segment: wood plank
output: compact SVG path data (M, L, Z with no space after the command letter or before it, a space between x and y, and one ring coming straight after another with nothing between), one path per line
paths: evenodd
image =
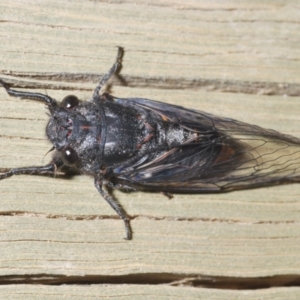
M218 2L183 0L161 1L45 1L39 6L36 1L0 2L0 77L20 88L47 94L59 100L71 92L88 101L98 78L110 68L116 56L116 46L121 45L125 50L121 74L128 86L114 78L110 91L113 95L123 97L143 97L186 106L280 131L300 137L299 123L300 67L298 40L300 9L295 1L226 1ZM293 288L258 290L251 292L233 291L234 287L241 288L239 279L248 279L246 286L253 284L251 280L266 275L271 286L284 286L288 282L299 283L300 255L300 222L299 184L216 195L176 195L171 201L157 193L122 193L117 190L114 194L132 218L134 238L131 242L123 241L124 231L123 224L97 193L93 185L93 179L87 176L78 176L70 179L29 176L17 176L0 182L0 282L29 279L34 283L41 274L50 280L55 275L62 284L68 275L84 279L91 275L98 285L91 288L76 286L57 287L43 286L30 286L31 294L51 299L52 293L65 294L80 291L88 296L114 295L113 288L125 295L133 289L131 285L125 287L119 282L107 288L99 285L104 276L117 279L120 275L128 284L130 276L146 276L149 285L134 286L138 298L144 295L169 299L179 293L191 298L220 299L253 299L260 297L266 299L299 299L299 289ZM34 102L9 97L0 87L0 168L46 164L51 155L44 156L51 147L44 134L48 118L44 106ZM170 286L175 275L187 281L194 276L209 278L217 288L155 286L154 281L166 276ZM5 285L0 287L13 297L24 296L29 286ZM231 291L224 291L218 284L225 279L232 279Z
M272 290L254 291L232 291L230 290L222 291L215 289L198 289L185 287L181 289L168 286L147 286L125 285L120 286L112 285L100 285L78 286L44 286L40 285L36 286L24 285L11 285L9 286L0 286L1 296L6 299L28 299L32 300L39 299L58 299L62 298L73 299L81 299L85 298L93 300L102 297L108 299L130 299L134 300L141 299L156 299L160 300L167 299L175 299L182 298L190 300L195 299L200 300L204 299L207 300L212 299L219 300L226 299L245 300L243 299L252 300L260 299L269 300L278 300L286 297L290 300L298 300L300 293L298 288L277 288Z

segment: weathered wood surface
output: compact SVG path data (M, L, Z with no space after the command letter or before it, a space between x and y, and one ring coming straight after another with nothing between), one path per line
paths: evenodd
M0 293L8 298L49 299L65 296L73 299L87 297L91 299L103 296L136 299L174 299L181 295L191 299L299 299L300 289L295 287L277 289L275 286L298 285L300 281L300 190L298 184L216 195L176 195L171 201L156 193L113 193L133 219L134 240L123 241L124 233L123 223L97 193L90 177L76 177L69 179L28 176L17 176L0 182L0 285ZM300 137L300 54L299 50L300 10L298 1L175 1L20 1L0 1L0 76L17 87L48 94L58 100L71 93L88 100L99 76L109 69L115 58L117 44L125 48L121 74L128 85L114 79L110 90L115 96L149 98L182 105L270 128ZM51 148L44 134L47 117L44 105L9 97L0 87L0 168L46 164L51 155L43 156ZM53 286L17 285L17 283L44 283L69 284L94 283L94 286ZM258 288L254 291L243 291L236 288ZM261 288L271 286L268 290Z

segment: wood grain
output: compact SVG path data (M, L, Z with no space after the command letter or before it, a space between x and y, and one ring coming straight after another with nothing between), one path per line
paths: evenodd
M129 242L122 239L125 235L123 224L95 190L92 178L80 176L69 179L31 176L16 176L0 183L0 274L1 292L6 298L55 299L63 295L73 299L85 297L114 297L136 299L175 299L180 295L192 299L298 299L300 291L300 219L299 184L216 195L176 195L171 201L159 193L122 193L116 190L114 194L132 218L134 239ZM116 46L122 46L125 50L121 75L126 85L114 78L109 89L113 95L121 97L143 97L181 105L259 125L299 137L300 93L300 54L299 49L300 7L297 1L184 1L180 0L164 1L39 1L0 1L0 77L19 89L46 93L59 100L71 92L88 101L98 78L110 68L116 56ZM45 107L39 103L10 97L0 88L0 168L46 164L51 155L44 156L51 146L44 135L48 117ZM48 286L53 282L67 286ZM84 283L96 284L92 286L79 286ZM241 289L257 289L250 292ZM290 285L295 287L278 288Z

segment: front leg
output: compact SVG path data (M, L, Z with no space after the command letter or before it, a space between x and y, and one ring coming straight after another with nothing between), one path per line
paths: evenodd
M123 48L119 47L118 46L118 51L115 63L114 64L108 72L109 73L105 74L99 82L94 91L93 95L93 99L97 99L98 96L100 91L102 88L111 77L113 75L118 71L121 65L121 62L123 54Z
M43 166L39 166L27 167L10 169L10 170L2 174L0 174L0 180L2 180L10 177L14 175L40 175L55 174L55 173L61 166L61 165L54 162L51 162L50 164Z
M125 225L126 235L126 240L131 240L132 238L132 231L130 225L130 219L126 212L125 211L121 206L108 192L103 190L103 181L101 177L102 176L95 176L95 186L100 194L117 213L121 219L123 219Z

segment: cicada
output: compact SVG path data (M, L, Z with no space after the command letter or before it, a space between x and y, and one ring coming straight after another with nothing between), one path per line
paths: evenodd
M50 119L46 128L46 134L52 145L53 157L47 165L12 169L0 175L1 180L13 175L26 174L55 174L56 170L69 171L93 176L95 187L102 196L125 222L126 239L132 239L130 218L125 211L109 193L105 187L127 190L136 190L159 191L165 193L192 193L225 192L241 189L246 189L279 184L299 182L300 176L300 139L274 131L245 123L229 118L220 117L201 111L141 98L118 98L106 93L100 93L103 86L120 67L123 51L120 47L115 63L105 76L100 80L94 91L90 101L81 101L74 95L68 95L60 102L44 94L17 91L12 89L2 79L0 82L9 95L42 102L47 105L50 113Z

